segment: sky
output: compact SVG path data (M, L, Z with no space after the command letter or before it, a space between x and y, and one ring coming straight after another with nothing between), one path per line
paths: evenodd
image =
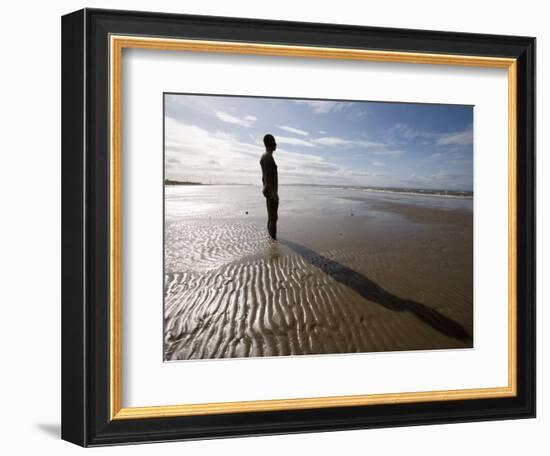
M264 153L263 136L269 132L276 138L277 146L274 156L278 166L279 184L308 184L395 187L473 191L473 106L324 100L165 94L165 175L167 179L215 184L232 183L261 184L260 156Z

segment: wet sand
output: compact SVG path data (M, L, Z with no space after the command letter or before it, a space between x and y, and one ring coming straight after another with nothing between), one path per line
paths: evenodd
M316 204L316 195L292 194L301 205L292 207L289 193L289 210L280 210L278 242L270 241L265 229L265 208L257 202L256 189L224 190L239 192L238 202L252 198L247 206L230 201L215 203L221 189L178 189L173 200L167 199L165 231L165 360L176 360L346 353L431 349L467 348L473 346L473 250L471 201L450 205L439 197L391 197L355 192L340 192L323 208ZM325 201L328 190L315 190L319 201ZM281 190L281 207L285 200Z

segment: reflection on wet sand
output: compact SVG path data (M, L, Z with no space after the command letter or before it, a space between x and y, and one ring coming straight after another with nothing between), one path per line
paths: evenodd
M319 214L309 208L280 214L280 242L272 242L265 231L263 218L255 216L254 206L250 205L248 218L234 212L173 215L167 213L165 255L165 359L172 360L368 352L472 347L473 322L472 231L471 212L466 210L399 203L383 202L377 194L368 211L361 206L365 201L333 201L326 204L335 208L331 214Z
M445 334L460 340L467 340L471 338L467 331L460 325L437 311L415 301L403 299L385 290L365 276L335 261L322 256L302 245L286 240L280 241L303 257L306 261L315 266L338 282L345 285L369 301L378 303L388 309L401 312L405 311L410 312L418 318L435 329Z

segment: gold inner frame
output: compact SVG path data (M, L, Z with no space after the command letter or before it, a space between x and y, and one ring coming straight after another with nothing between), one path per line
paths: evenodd
M516 329L517 307L516 271L517 265L517 223L516 219L517 203L517 143L516 139L517 101L517 59L461 55L452 55L296 46L232 42L176 39L111 35L110 41L110 261L110 419L132 419L265 411L288 410L400 403L510 397L517 395L517 340ZM497 68L508 69L508 283L508 385L504 387L341 396L173 405L169 406L122 407L122 334L122 261L121 250L122 220L121 193L122 189L121 160L122 152L121 137L122 51L126 48L240 54L247 54L325 59L354 60Z

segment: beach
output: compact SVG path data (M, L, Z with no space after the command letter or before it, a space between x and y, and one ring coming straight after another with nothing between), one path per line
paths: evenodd
M463 348L473 347L473 198L372 191L362 189L313 186L282 186L279 191L280 201L277 243L267 235L265 201L257 185L166 185L165 190L164 358L168 361L198 359L326 354Z

